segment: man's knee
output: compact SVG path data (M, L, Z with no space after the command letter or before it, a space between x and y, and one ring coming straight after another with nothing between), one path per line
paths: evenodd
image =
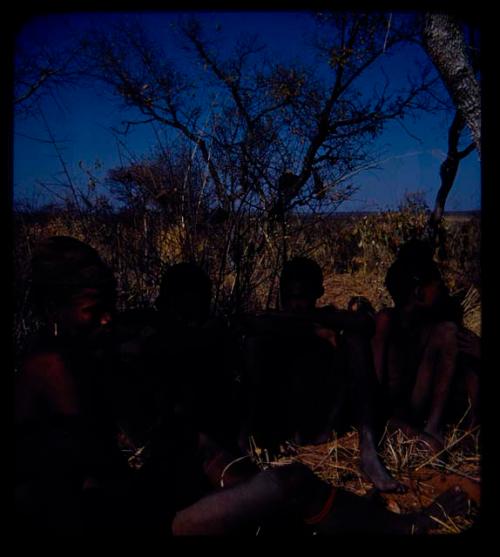
M308 493L312 485L320 481L310 469L305 465L299 462L293 462L291 464L273 469L268 472L280 486L286 499L291 500L302 500Z

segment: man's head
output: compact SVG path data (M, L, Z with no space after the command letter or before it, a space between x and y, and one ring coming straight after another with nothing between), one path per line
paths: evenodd
M31 289L30 294L34 307L47 319L54 324L57 334L69 338L89 338L100 335L110 324L114 310L116 294L116 284L112 273L92 247L74 238L65 236L54 236L41 241L35 249L32 259Z
M307 311L314 308L317 300L324 294L323 281L323 275L321 269L317 263L310 259L303 257L296 257L285 263L280 278L280 295L282 308L287 311L298 312Z
M168 314L188 324L200 324L209 318L212 288L211 280L205 272L194 263L180 263L175 265L168 267L162 277L159 296L156 302L156 306L160 312Z
M433 248L429 241L415 238L413 238L400 245L396 259L404 261L413 261L424 262L433 261Z
M387 288L396 306L401 307L411 303L420 306L429 308L435 306L440 300L444 293L444 286L438 266L431 258L415 256L413 259L405 256L406 257L396 259L387 272L385 282Z

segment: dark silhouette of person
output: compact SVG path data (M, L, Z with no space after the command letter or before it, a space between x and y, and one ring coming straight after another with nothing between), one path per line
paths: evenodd
M175 393L177 412L194 423L196 429L206 433L223 445L234 445L237 434L237 410L235 390L235 346L225 320L211 315L212 282L206 272L195 263L183 262L168 267L162 275L159 297L156 302L158 331L148 347L148 365L172 385L170 390Z
M80 496L84 483L93 476L106 474L106 469L112 466L113 453L107 450L112 435L109 425L106 389L101 372L106 348L109 343L115 300L115 282L112 274L93 248L71 237L59 236L45 239L35 249L32 260L32 275L30 295L33 307L42 323L41 329L29 342L16 378L15 419L17 432L16 441L16 509L28 530L30 526L53 529L79 529L81 522Z
M188 262L182 262L168 267L162 275L159 295L156 301L156 306L164 318L176 323L180 323L185 326L200 327L204 325L210 317L210 309L212 293L212 282L203 269L194 263Z
M461 308L459 302L450 296L433 256L432 248L426 241L414 239L404 244L386 274L386 286L394 302L394 307L381 310L376 317L376 331L372 343L376 371L378 379L383 388L394 427L399 427L410 434L418 436L433 452L443 449L443 428L447 409L454 386L457 382L457 371L461 359L466 362L479 356L477 344L471 341L471 334L461 324ZM474 416L477 412L477 373L464 369L465 389L471 397Z
M361 468L378 489L385 491L404 491L404 487L390 476L377 455L375 430L378 410L376 396L377 386L370 346L370 339L374 329L373 319L368 313L337 309L332 306L316 307L317 300L323 295L323 278L321 268L312 259L297 257L285 263L280 279L281 311L257 316L250 324L247 336L247 373L249 388L248 418L242 433L242 443L251 431L263 445L274 447L288 438L301 444L326 442L334 429L341 431L354 424L359 428L360 440Z

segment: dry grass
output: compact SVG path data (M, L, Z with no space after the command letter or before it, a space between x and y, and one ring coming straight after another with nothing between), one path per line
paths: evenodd
M437 496L454 486L458 486L467 493L470 502L468 512L462 516L447 516L445 520L435 518L436 525L429 533L434 534L446 534L463 532L472 526L478 515L480 500L480 476L479 429L462 430L459 423L456 427L449 427L445 437L444 451L432 457L418 439L409 437L399 430L390 433L386 431L379 445L379 454L392 475L408 487L408 491L403 494L380 494L388 509L396 513L404 513L418 511L429 505ZM318 477L329 483L362 496L373 492L373 485L360 473L359 462L360 458L358 432L354 429L338 439L334 432L331 441L322 445L310 446L298 446L286 443L279 454L272 459L265 449L253 446L253 458L263 468L282 465L295 461L299 461L308 466Z
M391 307L393 303L384 285L385 274L373 272L371 273L358 272L356 273L334 274L325 277L324 284L325 292L322 298L318 302L319 306L326 304L333 304L340 309L347 309L347 305L352 296L364 296L369 300L377 311L385 307Z
M461 302L464 313L464 325L469 329L479 336L481 336L481 300L479 292L474 286L470 286L463 296Z

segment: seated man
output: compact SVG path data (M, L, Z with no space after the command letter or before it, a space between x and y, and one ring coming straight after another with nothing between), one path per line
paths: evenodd
M246 334L246 378L248 393L248 418L241 436L243 441L251 432L260 444L271 448L290 438L301 444L326 442L332 431L354 423L359 427L360 440L361 468L378 489L385 491L402 491L406 489L390 476L377 455L374 429L376 420L375 395L377 386L370 347L370 338L374 328L373 319L365 312L339 310L331 306L316 308L316 300L323 295L323 279L321 269L314 261L304 258L294 258L285 265L280 280L282 311L267 313L248 320Z
M37 246L33 254L30 299L42 325L23 358L16 381L15 418L17 431L16 446L16 513L27 531L30 527L54 530L78 531L81 527L80 496L84 485L93 475L105 476L113 465L112 434L104 369L114 311L115 291L114 277L93 248L71 237L59 236L46 239Z
M445 412L450 401L451 388L456 382L459 361L469 362L476 357L473 353L476 345L461 325L460 305L449 296L438 268L432 257L432 251L426 243L414 240L403 245L397 258L386 274L386 286L394 301L395 307L381 310L376 317L376 331L372 344L376 373L383 390L393 419L391 423L419 437L433 452L443 449L443 429ZM466 384L472 398L473 409L477 408L477 374L468 369Z
M147 343L145 351L146 365L150 372L154 369L159 379L172 386L171 390L176 396L176 411L194 422L197 429L211 435L223 444L230 444L237 434L234 398L235 389L233 367L234 357L232 340L225 322L221 319L212 317L211 312L212 283L207 274L195 264L184 262L168 267L162 277L159 296L156 302L158 313L156 321L157 331Z

